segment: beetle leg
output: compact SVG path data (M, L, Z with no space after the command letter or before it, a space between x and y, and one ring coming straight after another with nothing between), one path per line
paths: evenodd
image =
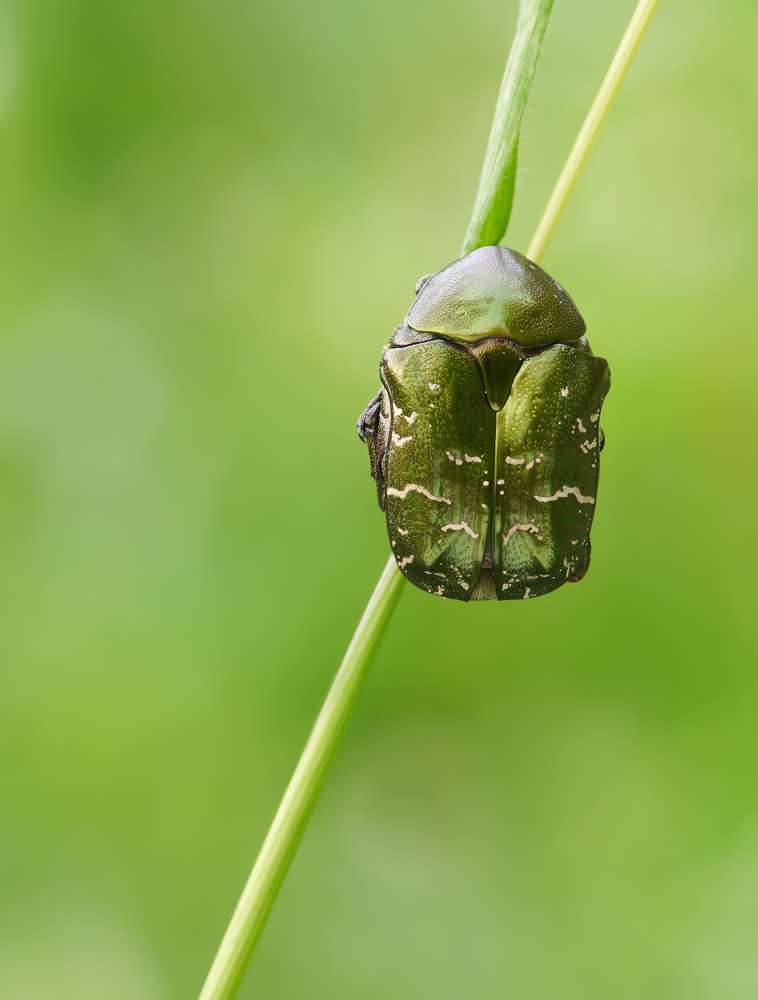
M382 418L382 409L385 402L385 392L382 388L373 399L358 420L358 434L368 447L371 470L371 474L376 482L379 504L384 510L385 501L383 464L387 445L388 420Z
M590 563L591 551L590 541L588 540L585 548L581 556L569 573L567 577L567 582L574 583L580 582L584 577L588 571Z
M367 442L369 437L375 433L377 425L377 419L381 406L383 391L385 390L381 389L372 399L357 421L358 433L362 441Z

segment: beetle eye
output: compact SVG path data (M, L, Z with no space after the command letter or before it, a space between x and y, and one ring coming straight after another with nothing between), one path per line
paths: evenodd
M414 291L418 295L421 289L428 280L430 278L434 275L432 274L428 274L421 277L416 283Z

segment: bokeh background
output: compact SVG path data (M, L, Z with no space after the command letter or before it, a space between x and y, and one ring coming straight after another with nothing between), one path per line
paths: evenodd
M195 996L342 653L389 552L355 419L376 390L379 351L411 302L414 281L457 257L473 200L491 116L516 16L516 0L278 3L274 0L4 0L0 12L0 660L0 995L8 1000L175 1000ZM406 589L331 777L240 994L277 1000L753 1000L758 994L758 755L756 372L758 9L753 0L664 0L543 264L571 291L613 372L591 572L583 584L525 604L465 606ZM634 6L632 0L558 0L524 129L517 210L506 242L523 251Z

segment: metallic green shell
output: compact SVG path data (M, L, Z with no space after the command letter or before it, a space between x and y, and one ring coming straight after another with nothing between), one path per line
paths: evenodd
M525 256L501 247L483 247L418 284L416 300L385 351L380 368L382 389L359 419L359 433L368 446L371 466L398 568L413 584L431 593L463 601L529 599L581 579L589 567L591 526L596 504L601 443L600 410L611 381L607 361L593 355L584 335L584 322L564 289Z
M600 408L611 381L606 361L582 350L558 343L522 362L504 407L496 412L488 404L481 373L473 355L466 349L441 339L386 350L381 367L388 440L383 463L383 488L389 536L400 571L417 586L436 595L467 601L473 598L524 599L548 593L569 580L581 579L589 562L589 534L597 496Z
M390 402L390 423L384 473L385 508L391 544L399 568L410 581L431 593L467 601L472 596L485 554L493 482L496 416L488 404L476 364L468 353L440 339L421 344L387 350L381 363L381 377Z
M610 373L606 360L561 344L524 361L515 379L506 406L497 414L495 495L493 501L493 537L495 590L499 599L529 598L550 592L569 580L580 580L589 565L590 529L595 509L599 476L600 410L610 385Z
M500 246L487 246L459 259L425 281L406 318L407 325L418 331L434 333L460 343L473 343L487 336L506 337L525 347L572 342L582 337L585 331L584 321L566 290L538 266L518 252Z

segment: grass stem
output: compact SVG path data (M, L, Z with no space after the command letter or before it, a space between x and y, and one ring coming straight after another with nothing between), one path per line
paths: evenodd
M463 256L482 246L498 244L505 234L511 213L515 184L519 135L523 116L531 89L554 0L521 0L515 36L506 67L499 94L472 215L461 252Z
M239 901L200 996L200 1000L233 1000L322 788L363 685L375 651L391 617L405 581L391 556L356 630ZM511 206L508 198L509 170L514 169L520 123L553 0L523 0L517 33L502 86L474 212L464 246L464 254L479 246L498 242L505 231ZM600 129L659 0L641 0L555 188L526 256L539 263ZM506 103L515 92L518 107L513 111ZM484 234L500 230L500 236L489 241Z
M621 42L564 167L526 254L529 259L539 263L561 217L589 154L634 57L657 6L659 0L640 0Z
M248 963L305 829L356 703L374 653L385 630L405 582L391 556L367 606L333 683L237 906L200 996L200 1000L231 1000L236 994Z

